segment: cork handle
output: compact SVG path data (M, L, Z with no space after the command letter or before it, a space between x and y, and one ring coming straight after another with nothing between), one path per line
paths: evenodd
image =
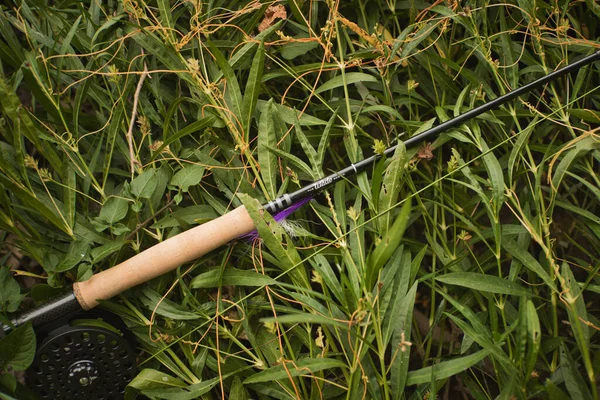
M164 241L142 252L114 267L94 275L87 281L75 283L73 289L77 299L83 309L88 310L98 305L98 300L106 300L130 288L166 273L185 263L193 260L255 229L253 222L244 206L240 206L234 210L214 220L191 229Z

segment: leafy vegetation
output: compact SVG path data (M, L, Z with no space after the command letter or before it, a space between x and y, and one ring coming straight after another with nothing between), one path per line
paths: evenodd
M25 294L39 302L51 292L113 265L160 241L245 203L256 223L260 239L238 241L109 301L103 306L122 317L138 340L140 372L127 387L128 400L142 394L152 399L232 398L340 398L359 399L503 398L597 399L600 352L597 332L600 254L599 66L590 66L446 133L415 150L400 146L392 158L320 195L278 225L258 205L483 103L596 50L600 8L595 2L520 0L467 2L291 0L273 3L254 1L27 1L0 6L0 214L4 259L23 287L17 287L7 268L0 269L0 312L16 312ZM0 343L1 367L24 368L31 354L23 345L31 329L26 335L9 336ZM17 383L4 374L0 391L14 394ZM35 278L38 286L28 287L24 278Z

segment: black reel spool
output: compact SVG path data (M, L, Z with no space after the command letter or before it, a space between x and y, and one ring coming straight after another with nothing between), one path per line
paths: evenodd
M34 361L27 372L27 386L36 392L41 399L66 399L83 398L87 400L105 400L122 399L127 385L137 373L136 358L131 342L133 343L128 331L119 319L108 313L96 310L83 314L84 320L72 319L51 330L45 336L38 333L38 345ZM93 320L89 317L102 318ZM113 326L119 326L120 331Z

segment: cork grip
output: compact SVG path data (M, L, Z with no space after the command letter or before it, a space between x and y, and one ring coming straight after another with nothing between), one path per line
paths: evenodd
M111 268L94 275L87 281L75 283L73 289L77 299L83 309L88 310L98 305L98 300L106 300L130 288L166 273L185 263L193 260L255 229L254 224L244 206L240 206L234 210L216 219L191 229L164 241Z

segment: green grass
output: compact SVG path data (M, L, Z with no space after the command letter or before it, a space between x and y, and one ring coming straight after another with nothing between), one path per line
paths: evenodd
M289 0L281 3L288 16L257 32L270 3L228 1L99 1L91 2L30 0L3 7L0 16L0 220L5 266L15 257L29 257L33 262L12 263L12 278L4 267L0 271L0 311L7 315L30 307L23 294L40 301L54 291L115 265L151 245L245 203L257 225L261 240L235 242L108 302L105 307L122 317L138 340L140 373L128 386L127 399L142 394L153 399L231 398L374 399L491 398L596 399L600 352L597 332L600 283L599 75L598 65L586 68L452 130L420 149L399 148L392 158L316 197L281 226L259 212L258 205L446 120L596 50L600 8L595 2L510 0L503 2L475 2L464 9L458 2ZM14 394L14 377L0 375L0 393ZM25 286L24 276L34 276L39 287ZM14 370L27 366L12 362Z

